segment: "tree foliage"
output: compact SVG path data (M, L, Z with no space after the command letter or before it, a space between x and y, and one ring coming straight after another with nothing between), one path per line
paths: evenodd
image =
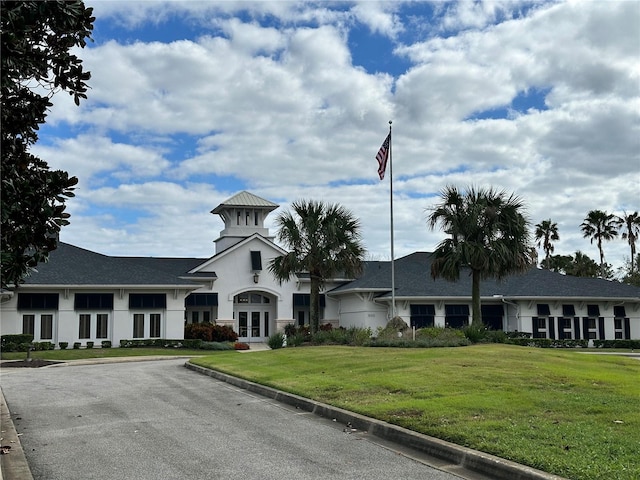
M583 233L583 238L589 238L591 243L596 242L600 256L600 260L601 276L605 276L606 263L603 248L603 241L608 241L613 239L617 236L617 232L618 225L616 216L600 210L593 210L588 212L587 216L581 225L581 229Z
M68 215L65 211L64 201L71 196L78 179L61 170L51 171L47 162L29 153L30 148L38 139L37 130L45 121L48 109L52 106L51 99L56 92L65 91L72 95L76 104L85 97L90 73L83 70L82 60L72 53L74 47L84 47L93 27L92 8L86 8L82 1L3 1L1 5L1 169L2 183L1 206L2 249L1 253L2 275L2 287L17 286L37 263L46 260L50 251L56 248L58 234L61 226L68 224Z
M433 278L441 277L451 281L458 281L462 268L466 267L471 270L472 284L473 323L479 326L482 322L480 304L480 280L488 278L503 278L508 275L526 270L533 265L533 250L530 244L529 233L529 223L524 214L524 203L518 196L490 188L469 187L466 192L459 191L456 187L448 186L441 193L442 202L433 207L428 220L429 227L433 229L439 224L443 231L450 236L441 242L434 252L431 273Z
M320 290L327 279L343 274L352 277L361 271L365 250L361 242L360 225L359 221L350 211L339 205L309 200L302 200L292 203L292 212L283 212L275 219L278 227L277 239L285 245L290 251L284 255L274 258L269 264L269 270L280 282L287 281L296 275L305 272L310 275L310 303L311 329L312 333L318 332Z
M559 240L558 227L557 223L551 221L551 219L547 219L536 225L535 236L538 246L544 250L545 254L545 258L543 264L543 268L549 269L550 256L554 251L554 247L553 242Z
M636 212L628 213L624 212L622 216L617 217L615 221L620 229L624 229L621 236L622 239L627 241L630 247L630 262L629 275L633 276L636 271L636 242L640 236L640 215L637 210Z

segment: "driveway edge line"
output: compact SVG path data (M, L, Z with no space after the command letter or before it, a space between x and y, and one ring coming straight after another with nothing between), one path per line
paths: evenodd
M221 372L186 362L186 368L263 396L295 407L322 417L333 419L344 424L350 423L353 427L383 439L400 444L429 455L498 480L566 480L562 477L551 474L485 453L422 434L382 421L335 407L226 374Z
M2 446L10 446L11 449L9 454L0 455L0 480L34 480L25 456L19 437L16 430L5 398L1 388L0 389L0 420L1 428Z

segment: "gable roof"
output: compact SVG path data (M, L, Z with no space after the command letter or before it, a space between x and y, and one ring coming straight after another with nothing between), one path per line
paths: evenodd
M230 254L255 239L260 241L281 255L286 254L286 251L268 239L258 233L254 233L228 248L203 261L187 272L190 274L201 274L206 272L201 272L202 269L214 263L219 259Z
M217 214L229 207L246 207L263 208L271 210L275 210L279 205L246 191L243 191L224 201L210 212L214 214Z
M630 299L640 301L640 287L624 284L618 282L595 278L575 277L533 267L524 273L511 275L502 280L486 279L481 281L480 288L482 297L502 296L506 298L573 298ZM454 298L467 299L471 297L472 282L470 269L462 269L458 282L452 282L439 278L435 280L431 278L432 252L417 252L395 260L395 298ZM330 294L335 294L360 291L380 292L379 298L391 298L391 262L367 261L364 266L363 274L358 278L331 290Z
M49 262L38 264L34 273L25 279L24 285L28 286L43 285L61 285L87 286L106 285L113 286L117 285L156 286L191 286L197 289L197 285L185 279L179 277L201 263L206 259L192 258L116 257L101 254L68 244L60 242L57 248L49 254Z

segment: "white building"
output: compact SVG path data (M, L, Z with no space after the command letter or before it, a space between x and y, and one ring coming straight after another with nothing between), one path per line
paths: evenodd
M280 284L267 270L270 260L284 253L264 226L265 217L279 206L247 192L241 192L216 207L211 213L222 216L225 226L216 240L216 254L210 258L187 258L111 257L63 243L51 253L49 262L41 265L17 290L2 293L0 326L3 333L32 333L35 341L79 343L109 341L116 347L122 339L183 339L185 322L214 322L232 327L244 342L260 342L289 323L309 324L309 280L303 272L294 280ZM588 339L640 339L640 288L600 279L572 277L534 268L524 274L512 276L502 281L483 281L481 285L483 321L492 328L533 333L533 337ZM457 283L430 278L431 253L418 252L395 260L396 312L413 326L464 326L470 321L471 279L463 273ZM369 327L373 330L386 324L391 312L391 262L367 261L362 276L356 279L334 279L326 283L320 310L322 322L345 327Z

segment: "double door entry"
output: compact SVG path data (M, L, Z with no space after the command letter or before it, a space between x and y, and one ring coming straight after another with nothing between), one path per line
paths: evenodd
M270 321L269 311L263 310L241 310L237 311L239 340L249 342L254 341L265 341L269 335L269 319Z

